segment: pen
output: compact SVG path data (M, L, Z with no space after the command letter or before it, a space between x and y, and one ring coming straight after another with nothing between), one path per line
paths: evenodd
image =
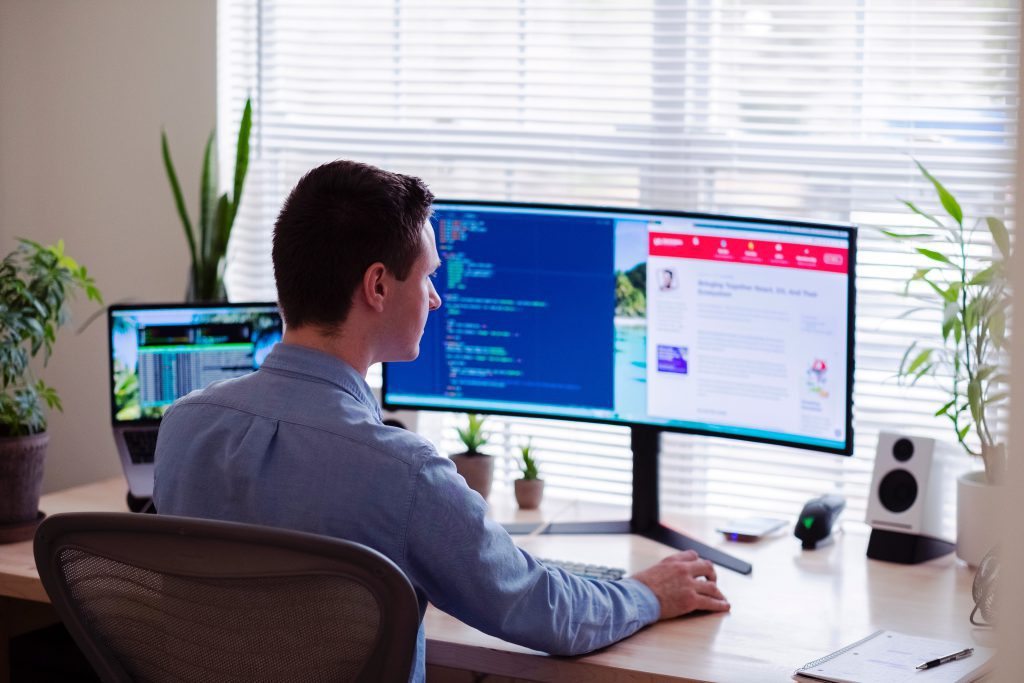
M973 654L973 648L965 648L964 650L926 662L917 666L916 669L921 670L929 669L940 665L946 663L966 658Z

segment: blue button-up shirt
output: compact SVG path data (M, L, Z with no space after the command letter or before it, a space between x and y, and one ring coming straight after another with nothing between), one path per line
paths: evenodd
M277 344L256 373L215 384L176 402L163 417L156 452L154 500L159 512L288 528L359 542L385 554L403 570L416 590L422 615L428 602L479 630L514 643L555 654L582 654L622 639L659 618L659 603L650 589L632 578L613 582L584 579L542 565L515 544L502 527L487 517L486 501L468 487L449 459L440 457L430 442L411 432L382 425L380 409L364 379L347 364L331 356L300 346ZM425 668L425 639L421 620L412 680L423 681Z

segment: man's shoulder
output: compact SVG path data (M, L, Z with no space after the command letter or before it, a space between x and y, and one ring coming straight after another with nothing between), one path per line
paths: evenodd
M254 420L270 420L287 432L305 432L324 444L337 441L340 449L356 447L376 452L404 463L417 471L428 459L439 457L435 448L429 440L414 432L380 423L372 409L348 395L329 387L322 388L328 393L314 397L307 391L303 396L290 398L258 384L256 374L212 384L205 389L193 392L175 402L165 415L165 420L178 423L179 428L189 429L188 425L198 419L208 424L220 410L220 419L235 423L239 419L245 423Z
M176 400L172 407L177 406L195 404L229 404L236 403L254 394L258 373L252 373L238 377L214 381L204 388L194 390Z
M390 456L404 461L417 468L439 456L433 444L427 439L417 433L402 428L379 424L367 425L373 441L376 447Z

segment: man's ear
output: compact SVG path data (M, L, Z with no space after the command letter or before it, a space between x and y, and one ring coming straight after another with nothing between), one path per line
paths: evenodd
M370 308L378 312L382 312L384 308L384 302L389 292L388 270L382 263L376 262L365 271L362 282L361 291L364 300Z

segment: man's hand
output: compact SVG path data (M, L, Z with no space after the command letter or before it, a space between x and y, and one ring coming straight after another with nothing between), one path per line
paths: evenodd
M656 564L631 576L650 588L660 602L660 619L670 619L696 610L719 611L728 611L731 607L717 586L715 570L711 562L700 558L694 550L687 550L667 557Z

